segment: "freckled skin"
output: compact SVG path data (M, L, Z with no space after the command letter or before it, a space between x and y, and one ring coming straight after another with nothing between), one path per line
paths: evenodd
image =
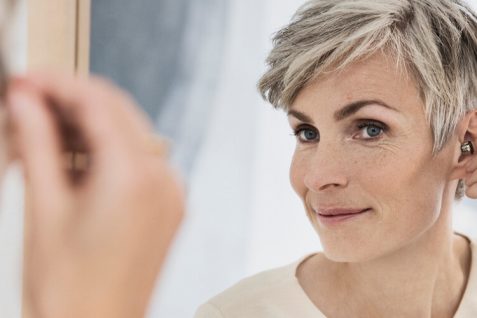
M292 105L292 109L304 113L313 119L313 126L319 131L320 141L312 143L297 143L290 171L291 182L294 189L304 202L307 213L320 238L327 258L337 261L361 261L375 258L403 247L432 227L441 214L442 197L455 182L449 182L448 177L452 168L453 147L446 147L436 158L432 157L432 136L430 128L425 119L424 106L413 80L397 70L392 61L378 55L371 59L354 64L343 72L329 75L312 82L301 91ZM372 208L372 212L357 220L332 229L320 225L311 209L312 202L316 206L330 206L362 208ZM366 106L350 117L338 122L334 120L333 113L347 103L363 99L368 100L380 100L397 109L398 113L377 105ZM382 134L379 140L370 142L353 136L365 130L356 128L358 119L378 120L389 126L389 131ZM290 116L290 123L293 129L302 122Z

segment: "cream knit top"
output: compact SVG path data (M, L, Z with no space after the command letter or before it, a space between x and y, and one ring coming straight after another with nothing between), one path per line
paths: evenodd
M194 318L234 318L238 317L253 318L326 318L324 314L312 303L300 285L295 275L299 264L309 256L307 256L287 266L266 271L244 279L199 307ZM465 292L454 318L477 318L477 252L476 241L467 237L471 243L472 256L471 267Z

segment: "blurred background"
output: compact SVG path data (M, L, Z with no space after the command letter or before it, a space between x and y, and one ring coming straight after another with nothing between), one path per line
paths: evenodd
M321 249L320 243L288 181L288 169L295 142L283 112L277 111L262 101L255 86L265 67L264 60L271 47L271 35L287 23L291 16L304 1L240 0L103 0L92 2L91 55L91 71L108 77L133 94L156 125L157 131L173 140L171 160L185 178L188 190L188 212L150 307L150 317L191 317L200 304L245 276L270 268L291 263L303 255ZM477 202L464 201L456 208L455 229L477 237ZM477 8L474 0L470 3Z

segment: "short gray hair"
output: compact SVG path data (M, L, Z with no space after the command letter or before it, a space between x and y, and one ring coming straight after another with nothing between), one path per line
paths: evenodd
M398 65L404 65L406 70L412 74L419 88L425 107L425 114L432 131L433 141L433 154L437 154L444 146L454 132L458 122L464 114L477 107L477 16L467 4L458 0L312 0L303 5L294 16L290 24L278 32L273 39L274 46L267 59L268 69L257 85L263 97L276 107L288 110L301 89L311 80L326 72L341 69L353 62L371 55L379 51L385 51L394 57ZM460 199L465 192L464 183L460 179L455 198Z

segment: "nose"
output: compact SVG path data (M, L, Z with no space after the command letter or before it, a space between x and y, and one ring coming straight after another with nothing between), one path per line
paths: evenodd
M346 174L346 164L347 160L346 155L341 149L339 145L326 145L322 144L308 157L305 163L304 185L311 191L316 192L331 191L335 189L345 188L348 184L349 180Z

